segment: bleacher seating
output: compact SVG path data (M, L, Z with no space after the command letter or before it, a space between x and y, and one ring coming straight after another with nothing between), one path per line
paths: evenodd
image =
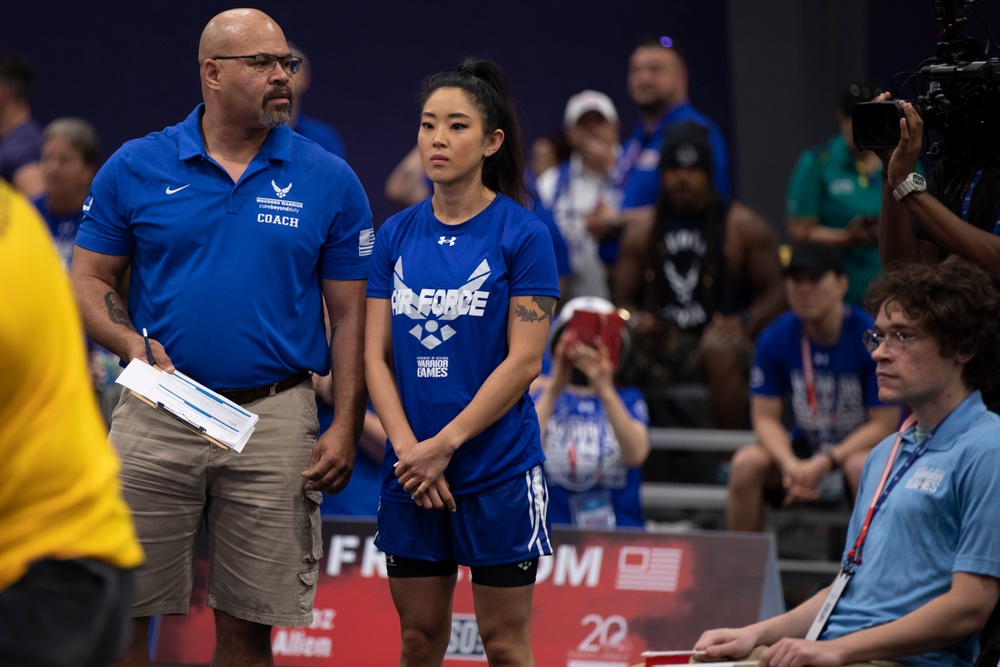
M837 572L839 554L850 511L845 506L799 506L768 512L768 529L775 533L779 550L779 568L783 575L831 576ZM702 528L724 528L726 489L724 484L689 483L648 480L641 487L642 503L651 529L662 529L660 522L684 521L689 527L692 522ZM651 446L656 452L687 451L725 454L753 441L753 431L732 431L703 428L671 428L657 427L650 429Z
M641 489L642 503L648 515L656 515L662 511L677 510L705 510L722 512L725 507L726 487L718 484L697 484L645 481ZM701 428L650 428L651 447L656 451L731 452L753 441L753 431L732 431Z

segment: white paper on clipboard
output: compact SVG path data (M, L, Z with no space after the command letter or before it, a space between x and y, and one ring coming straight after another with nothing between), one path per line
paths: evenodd
M180 372L167 373L138 359L133 359L121 374L116 381L132 391L155 407L171 415L208 439L240 452L244 447L252 434L259 417Z

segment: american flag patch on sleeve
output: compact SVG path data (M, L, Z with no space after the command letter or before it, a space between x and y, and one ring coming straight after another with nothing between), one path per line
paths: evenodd
M370 256L372 253L374 245L374 238L375 236L373 228L368 228L361 231L359 235L359 243L358 250L359 256Z

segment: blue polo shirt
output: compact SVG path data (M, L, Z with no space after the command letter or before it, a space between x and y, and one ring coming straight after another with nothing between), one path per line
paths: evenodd
M97 253L132 257L128 308L133 324L161 342L177 368L211 388L247 388L272 383L305 369L325 373L329 366L320 280L365 280L374 234L368 200L354 172L340 159L283 125L270 131L261 148L237 182L206 152L199 127L204 106L200 104L182 123L124 144L98 172L84 207L85 215L75 244Z
M925 452L910 466L875 514L863 548L863 560L836 606L821 639L835 638L898 619L949 591L953 572L966 572L1000 579L1000 532L995 524L1000 513L1000 417L986 409L979 391L974 391L942 421L928 443ZM844 556L855 542L894 441L894 434L875 447L866 462L848 532ZM978 651L977 634L942 650L899 659L903 664L927 667L973 665ZM892 470L898 470L917 445L912 427L906 434Z
M618 176L623 195L621 209L655 205L660 188L659 163L666 128L672 124L688 121L692 121L708 129L712 148L713 168L712 179L715 189L726 201L731 198L728 149L721 131L713 121L693 107L687 100L668 111L660 120L652 132L647 132L641 123L626 142L618 167L620 172Z

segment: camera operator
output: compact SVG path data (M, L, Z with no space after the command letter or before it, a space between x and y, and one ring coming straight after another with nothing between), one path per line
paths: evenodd
M914 172L922 149L924 122L910 101L899 101L903 114L899 124L900 140L894 149L879 152L884 166L882 182L882 204L880 216L880 254L884 266L894 261L938 262L948 255L959 255L979 265L995 283L1000 284L1000 215L1000 167L995 142L983 139L978 146L963 146L951 156L941 159L927 183ZM875 101L888 100L891 96L884 94Z

